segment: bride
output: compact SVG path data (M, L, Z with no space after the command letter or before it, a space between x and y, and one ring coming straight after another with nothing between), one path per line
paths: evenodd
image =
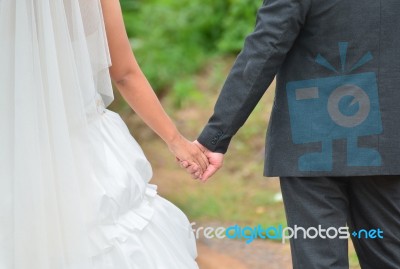
M198 170L196 177L200 177L208 165L208 160L199 148L182 137L164 111L139 67L131 50L124 26L118 0L0 0L0 120L2 124L0 139L0 269L197 269L195 240L187 218L179 209L156 194L156 186L149 184L152 174L151 168L142 151L119 116L106 108L113 100L111 79L124 98L137 113L166 143L178 160L186 161Z

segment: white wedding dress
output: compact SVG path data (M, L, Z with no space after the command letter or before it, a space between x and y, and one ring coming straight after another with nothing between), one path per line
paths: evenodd
M189 269L198 268L195 259L197 255L194 236L187 217L173 204L157 195L156 186L148 183L152 176L151 166L119 115L107 109L113 98L108 68L111 65L99 0L0 0L0 121L2 125L0 137L0 269Z

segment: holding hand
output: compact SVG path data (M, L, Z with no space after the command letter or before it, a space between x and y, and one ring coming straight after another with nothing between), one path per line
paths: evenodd
M188 164L188 166L192 167L193 171L192 175L196 178L201 177L206 170L209 165L208 159L205 155L203 150L198 146L183 137L183 136L179 135L178 137L168 144L170 151L175 155L178 162L184 162Z
M223 163L224 154L220 153L212 152L210 151L202 145L201 145L197 140L193 142L193 146L194 145L200 149L204 154L207 157L208 163L207 169L203 172L200 173L200 169L197 167L184 159L180 163L182 167L186 169L187 172L191 174L193 178L198 179L200 179L205 182L206 181L212 176L222 167Z

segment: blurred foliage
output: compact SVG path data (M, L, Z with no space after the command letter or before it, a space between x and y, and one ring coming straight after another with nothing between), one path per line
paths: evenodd
M199 71L211 57L229 54L237 54L241 49L245 36L251 32L254 26L257 8L262 4L261 0L140 0L121 0L127 31L137 58L144 72L157 92L161 94L171 90L176 99L175 105L179 106L183 99L201 97L196 91L194 82L190 81L193 74Z

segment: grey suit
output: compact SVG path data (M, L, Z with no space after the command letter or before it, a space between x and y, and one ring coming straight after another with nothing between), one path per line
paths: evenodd
M400 221L400 166L400 0L265 0L258 13L255 31L247 37L244 47L237 59L222 89L213 115L199 137L199 142L213 152L225 153L232 138L244 123L273 79L277 77L276 93L266 139L265 176L279 176L289 226L300 225L307 228L319 225L338 227L348 225L351 232L361 229L384 229L385 239L372 240L352 238L363 268L400 268L400 237L398 232ZM347 241L339 239L324 239L308 240L300 238L291 240L291 245L294 268L348 268Z
M400 2L396 0L379 1L375 0L265 0L258 13L255 31L247 37L244 47L237 59L224 85L213 115L198 140L211 151L225 153L232 137L244 123L273 79L277 75L276 94L266 140L265 176L338 176L400 174L398 159L400 155L400 139L398 135L400 124Z

